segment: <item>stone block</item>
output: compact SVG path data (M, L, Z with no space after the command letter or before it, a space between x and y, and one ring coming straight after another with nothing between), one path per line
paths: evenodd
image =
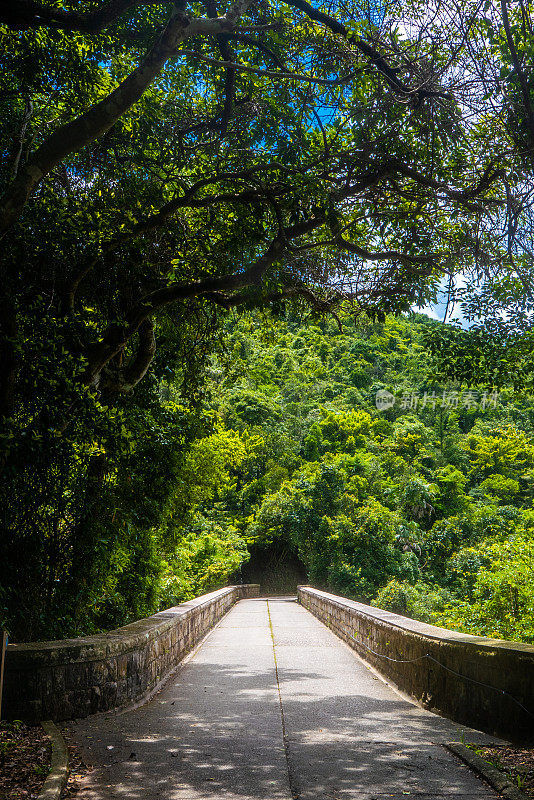
M118 695L118 687L116 681L110 681L101 686L101 703L100 710L108 710L120 704L117 699Z

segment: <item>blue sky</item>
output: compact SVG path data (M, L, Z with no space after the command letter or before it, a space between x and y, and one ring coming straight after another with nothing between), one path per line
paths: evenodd
M463 327L469 327L469 322L466 320L458 303L455 304L451 303L447 311L447 295L446 290L448 282L448 278L443 278L441 285L441 289L439 293L439 299L437 303L429 304L422 308L414 308L413 310L427 315L432 318L437 320L444 321L445 314L447 313L447 322L458 320ZM462 277L457 277L456 281L458 288L466 284Z

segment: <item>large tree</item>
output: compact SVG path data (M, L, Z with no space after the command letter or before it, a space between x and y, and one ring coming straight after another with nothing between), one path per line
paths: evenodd
M101 388L104 368L115 374L105 380L108 390L129 390L145 373L155 349L153 318L169 306L202 297L224 306L245 302L252 292L274 296L299 293L315 303L317 287L323 290L320 304L347 292L367 306L401 307L417 298L464 253L471 219L480 209L495 176L494 164L459 143L462 117L452 95L447 58L422 38L402 42L387 11L316 9L302 0L284 3L237 2L219 10L213 2L192 5L130 1L87 4L87 11L20 0L3 5L2 102L4 106L3 143L5 192L0 206L5 297L11 312L17 299L46 295L58 315L78 314L86 301L97 310L98 324L79 338L79 351L88 362L83 381ZM4 407L7 411L13 391L15 359L4 355ZM135 351L125 367L124 354L136 338Z
M534 306L534 22L532 3L527 0L517 2L499 1L438 4L433 7L436 31L460 43L458 64L463 80L457 85L456 95L470 119L470 137L486 143L488 152L493 151L501 166L500 186L501 202L481 220L489 246L480 248L474 255L471 266L451 288L450 316L460 306L470 326L429 331L428 343L435 356L437 370L444 376L469 384L482 382L496 386L511 386L524 390L531 387L534 380L533 318Z
M484 214L501 207L502 166L455 97L458 80L456 43L433 30L428 16L416 8L359 3L314 6L303 0L238 0L223 7L212 1L184 3L120 0L57 3L11 0L0 3L0 126L1 178L0 413L2 417L3 520L6 531L0 555L14 577L10 591L0 595L0 606L34 609L43 601L48 621L69 602L74 617L83 617L93 589L117 560L112 544L117 504L123 503L125 548L138 548L135 530L149 531L178 473L173 452L196 434L193 422L177 421L161 398L175 371L187 399L198 399L198 372L213 343L219 317L233 307L294 301L331 314L345 301L375 316L431 299L443 277L467 268L485 243ZM37 620L29 633L50 630ZM151 454L158 476L150 473Z

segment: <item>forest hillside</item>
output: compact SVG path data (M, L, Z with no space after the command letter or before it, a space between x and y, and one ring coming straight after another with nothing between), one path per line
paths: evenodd
M233 550L229 563L248 548L259 560L272 552L300 560L311 584L428 622L486 636L534 641L534 515L532 507L534 455L534 407L530 397L511 392L446 384L432 379L432 362L424 345L425 337L440 324L422 315L373 323L344 319L341 329L333 318L316 325L294 317L253 312L228 323L226 352L211 364L211 408L217 419L219 436L235 437L236 457L228 482L207 502L199 503L189 523L189 531L210 533Z
M299 581L445 627L501 638L534 642L534 403L528 393L440 382L450 328L423 315L391 316L380 322L327 315L313 320L294 307L229 313L202 340L181 329L184 359L175 347L176 331L170 330L141 390L126 396L115 409L87 393L78 399L78 417L61 438L42 414L21 415L11 439L14 468L4 483L7 535L0 543L11 582L0 588L0 618L14 641L60 637L110 629L231 582L260 581L264 592L293 594ZM173 352L177 363L187 358L195 369L172 368ZM45 364L56 370L55 351L47 348ZM35 398L38 380L28 382L28 397Z

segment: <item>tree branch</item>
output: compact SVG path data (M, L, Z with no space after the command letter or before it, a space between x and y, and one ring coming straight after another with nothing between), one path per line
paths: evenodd
M33 105L32 100L28 99L25 106L19 132L15 142L14 149L13 163L10 172L10 178L12 179L16 178L19 169L20 161L22 156L24 144L24 139L26 134L26 130L33 113Z
M148 294L132 308L126 316L124 323L110 326L100 341L87 350L88 365L85 375L85 385L98 385L101 371L111 359L121 351L143 323L147 319L160 309L172 303L215 293L232 291L252 286L259 286L266 272L283 254L286 249L288 240L299 237L325 223L324 216L311 218L284 229L275 237L266 251L246 270L219 276L208 277L188 284L173 284Z
M389 260L398 262L409 265L427 263L432 260L433 255L412 255L395 250L377 251L370 251L355 244L345 239L340 234L335 236L335 242L340 248L357 255L364 260L369 261L384 261Z
M420 99L427 97L439 97L450 99L448 94L437 91L426 90L421 87L411 88L401 81L398 76L400 68L390 66L382 54L363 39L352 36L344 25L329 15L317 9L305 0L284 0L287 4L300 10L311 19L321 24L350 42L365 55L381 75L385 77L388 83L396 92L405 96L414 96Z
M45 27L72 32L76 31L89 34L97 34L116 21L127 11L136 7L160 4L165 1L172 6L172 0L110 0L94 11L85 13L47 6L33 0L0 0L0 21L16 29L23 29Z
M338 86L348 81L354 75L351 73L336 79L318 78L291 72L283 72L256 68L230 61L220 61L194 51L186 49L181 49L176 55L186 54L197 58L207 63L224 68L231 68L238 71L251 73L263 76L281 79L290 79L308 83L332 86Z
M77 270L67 283L63 292L62 305L62 314L69 314L73 309L75 296L80 284L96 265L101 258L117 249L120 245L140 235L147 233L160 227L181 208L204 208L220 203L253 204L262 204L267 201L264 193L252 189L237 193L222 193L218 195L211 195L195 199L193 195L198 191L211 183L217 182L218 178L212 178L199 181L181 197L170 201L157 212L136 225L130 230L103 245L99 254L90 258ZM229 174L227 177L232 179L239 176Z
M375 185L385 178L392 178L397 174L411 179L419 185L436 190L446 197L459 203L471 211L482 211L483 207L470 201L482 194L499 178L503 177L503 171L494 169L492 162L486 168L475 184L468 188L462 190L453 188L444 183L421 172L416 168L397 159L391 158L370 170L361 174L354 183L348 184L337 192L338 198L349 198L362 191ZM491 198L487 202L497 206L503 205L503 201Z
M199 18L191 20L182 12L175 10L163 32L140 65L114 90L103 100L93 106L82 115L54 131L30 158L15 180L10 184L0 207L0 232L5 231L15 222L32 193L45 175L49 173L61 160L71 153L79 150L109 130L122 115L138 101L182 41L197 34L216 34L230 30L251 0L237 0L224 16L216 19Z
M531 101L530 88L525 74L522 68L514 40L509 18L506 0L501 0L501 9L503 24L510 53L515 72L519 81L524 106L528 122L529 136L531 147L529 155L534 166L534 112Z
M128 364L124 370L121 391L127 391L132 389L145 375L154 357L156 350L156 342L154 332L154 325L151 319L145 319L139 328L139 336L140 340L138 349L135 358Z
M87 350L88 364L85 375L85 385L99 385L101 371L112 358L120 352L145 321L160 309L172 303L213 293L229 291L259 284L265 272L282 254L284 250L283 238L279 236L273 240L266 252L247 270L220 276L210 277L187 284L174 284L150 293L134 306L126 316L124 324L110 326L100 341Z
M483 173L472 187L462 190L454 189L439 181L423 174L416 169L407 165L400 161L395 160L390 163L397 171L403 175L412 179L417 183L426 187L435 189L451 199L459 202L467 208L471 210L478 211L483 210L481 206L468 202L472 199L478 196L488 189L496 179L503 176L502 171L493 169L493 164L487 165ZM495 205L503 205L502 201L498 200L491 200L490 202Z
M234 40L251 46L256 48L270 59L280 69L286 71L286 66L282 60L277 55L274 51L269 48L263 43L253 37L246 34L236 33L230 33L225 36L230 40Z
M156 350L156 341L154 331L154 324L151 319L145 319L138 329L139 343L135 356L124 369L119 369L116 376L110 376L100 383L99 389L107 395L130 392L145 375L153 360Z
M229 67L226 71L224 85L224 102L219 127L222 134L226 133L229 121L232 114L235 96L235 69ZM228 43L228 36L220 34L216 37L218 48L223 60L230 62L233 60L231 48ZM206 7L209 18L216 18L218 14L215 0L206 0Z
M339 324L341 324L338 317L334 314L333 308L340 303L341 297L340 293L336 293L334 297L329 300L317 297L307 286L289 286L280 290L262 295L259 299L263 305L279 300L297 297L303 297L317 311L324 313L330 313L334 315ZM239 305L243 305L251 300L251 293L237 293L230 295L225 294L221 292L215 292L205 295L205 298L223 307L228 310Z

